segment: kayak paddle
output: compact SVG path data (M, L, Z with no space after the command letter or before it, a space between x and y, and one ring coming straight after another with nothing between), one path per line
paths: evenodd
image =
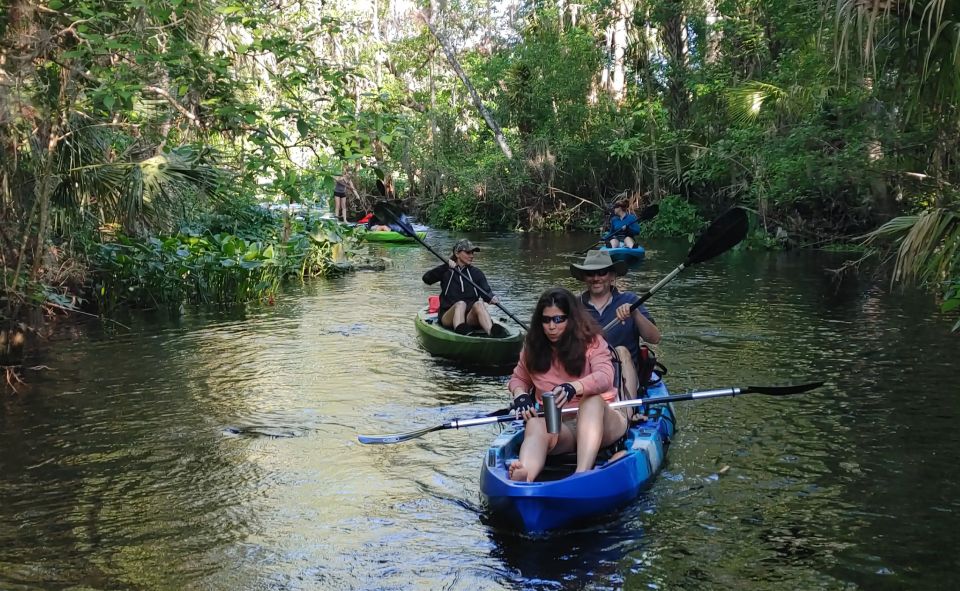
M654 218L659 212L659 204L654 204L645 208L638 216L638 222L648 221ZM625 233L625 228L611 231L610 233L591 243L588 247L577 252L577 254L583 254L593 248L597 243L603 243L617 235Z
M746 212L741 208L735 206L713 221L705 231L695 242L688 255L687 259L642 295L631 306L631 311L635 310L655 293L671 281L685 268L711 259L729 250L745 238L748 228L748 220ZM613 319L602 330L607 331L613 328L621 320Z
M799 385L779 386L754 386L725 388L661 397L620 401L609 404L611 408L624 408L721 397L732 397L743 394L753 393L774 396L784 396L806 392L821 386L824 382L814 382ZM383 436L358 435L359 442L363 444L390 444L408 441L435 431L454 429L505 422L516 420L512 414L497 416L484 416L462 419L456 419L437 425L410 432ZM579 408L563 408L562 413L567 414L576 413Z
M437 252L422 240L416 233L412 226L402 218L402 214L396 210L394 206L386 202L382 201L374 204L374 213L378 218L390 220L401 228L403 233L413 238L420 244L426 248L435 256L445 263L450 260ZM452 268L460 277L476 288L478 292L490 300L492 296L463 273L456 267ZM495 305L512 319L525 330L529 331L529 327L498 302L493 305Z

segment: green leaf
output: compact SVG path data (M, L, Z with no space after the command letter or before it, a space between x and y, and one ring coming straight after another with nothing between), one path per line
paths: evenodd
M955 298L945 301L941 306L941 312L945 313L950 312L960 307L960 298Z
M102 101L107 110L112 110L113 107L116 101L115 97L110 95L106 95Z

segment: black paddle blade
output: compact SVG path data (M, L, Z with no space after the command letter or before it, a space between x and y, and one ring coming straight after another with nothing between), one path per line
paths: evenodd
M374 204L373 211L375 216L381 220L396 224L402 229L402 233L412 237L415 236L415 231L411 225L403 219L403 213L398 206L385 201L380 201Z
M638 220L642 222L652 220L659 212L659 204L654 204L645 208L638 216Z
M700 263L713 258L727 251L745 238L748 230L748 218L745 210L735 206L715 220L697 240L691 250L685 265Z
M388 197L387 191L386 187L382 181L378 179L376 185L377 185L378 193L383 197Z
M748 386L741 391L745 393L758 393L768 395L779 396L796 394L806 392L822 386L824 383L823 381L797 385L783 386Z

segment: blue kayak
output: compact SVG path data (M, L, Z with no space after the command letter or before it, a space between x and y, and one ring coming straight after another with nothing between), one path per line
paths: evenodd
M488 450L481 471L480 490L491 516L498 521L511 524L526 532L537 533L561 528L596 516L614 511L636 498L651 481L664 463L669 442L675 430L675 416L670 405L649 407L647 420L631 427L625 445L627 454L613 461L600 462L589 472L574 474L575 458L572 454L565 463L563 457L551 457L538 481L531 483L510 481L506 469L518 456L523 437L522 422L515 422L496 438ZM668 396L667 386L661 383L648 389L647 397Z
M638 245L633 248L623 247L612 248L608 247L601 247L600 250L609 254L612 260L616 261L623 260L639 260L645 258L645 249L641 246Z

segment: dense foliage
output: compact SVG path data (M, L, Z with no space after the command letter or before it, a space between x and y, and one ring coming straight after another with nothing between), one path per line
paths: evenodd
M249 214L253 202L306 203L328 196L338 173L354 179L353 213L366 207L378 179L434 224L450 228L599 229L614 198L629 198L635 207L661 202L662 215L647 230L686 235L720 209L740 204L753 210L760 243L820 244L859 236L896 218L874 234L869 246L900 248L897 278L925 283L945 295L944 310L956 309L960 128L960 3L937 0L864 1L830 0L623 0L583 4L520 1L433 3L212 0L109 2L102 0L12 0L0 17L0 249L4 266L0 333L37 325L40 314L75 308L82 299L116 304L234 299L270 292L295 259L315 257L316 268L331 268L320 249L310 250L288 216L277 234ZM158 285L158 293L119 289L136 278ZM247 275L217 278L240 251L235 265ZM188 267L195 282L173 287ZM202 282L193 273L202 268L218 269Z

